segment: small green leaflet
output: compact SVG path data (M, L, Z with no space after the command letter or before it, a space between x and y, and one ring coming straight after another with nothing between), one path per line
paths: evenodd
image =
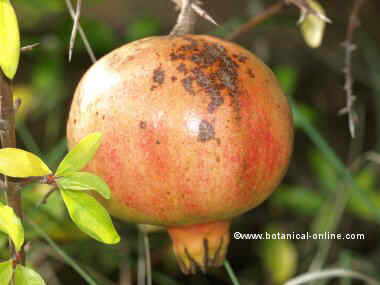
M4 205L0 203L0 231L6 233L11 239L14 244L17 251L19 251L24 242L24 232L23 227L20 220L16 215L11 207Z
M90 160L92 159L100 145L101 141L102 134L97 132L98 133L93 133L87 136L80 141L65 157L59 165L55 174L57 176L65 176L70 173L78 171L85 167Z
M8 260L8 261L0 263L0 284L4 285L8 285L10 282L12 278L13 273L13 269L12 260Z
M0 173L7 176L13 177L17 177L22 178L34 176L42 176L47 175L51 173L51 171L45 163L38 157L32 153L20 149L14 148L4 148L0 150Z
M321 45L325 29L326 21L317 16L313 14L309 13L302 22L300 28L305 41L309 46L313 48L317 48ZM307 0L307 1L311 8L312 8L319 13L325 16L325 13L323 8L317 1L313 0Z
M71 218L80 229L96 240L108 244L115 244L119 242L120 238L113 225L110 216L103 206L94 198L85 192L60 189L61 195L69 212Z
M0 0L0 66L5 75L10 79L13 79L16 73L18 66L20 54L20 37L18 23L16 15L14 10L9 0Z
M40 275L32 269L21 265L17 265L15 272L14 279L15 285L44 285L46 284Z
M67 175L56 180L59 188L69 190L77 190L81 191L92 190L96 191L106 199L109 199L111 195L110 190L107 184L99 177L91 173L85 172L75 172Z

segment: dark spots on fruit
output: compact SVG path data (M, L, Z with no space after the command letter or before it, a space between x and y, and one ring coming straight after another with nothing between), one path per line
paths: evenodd
M162 85L164 83L165 77L165 72L163 71L161 66L157 68L156 68L153 73L153 81L159 85Z
M172 51L171 56L171 60L184 60L192 62L195 67L191 68L187 64L187 69L183 62L178 66L177 70L186 74L185 78L181 81L183 86L186 91L194 95L194 82L206 93L210 100L207 106L208 113L216 112L218 108L222 106L225 102L225 96L227 95L231 97L232 106L236 112L240 112L239 96L238 73L239 64L237 62L244 62L249 58L243 55L229 55L226 48L222 44L216 43L211 43L202 39L194 39L185 35L183 38L187 43ZM236 63L233 59L235 57Z
M169 54L171 60L174 61L181 59L185 59L186 58L185 55L181 54L177 54L173 52L171 54L170 52L170 56Z
M105 120L105 115L103 115L102 118L102 120Z
M139 124L140 129L146 129L147 125L147 122L145 121L140 121Z
M253 73L252 69L248 68L247 73L251 78L255 78L255 74Z
M99 112L94 113L96 114L97 117L99 114Z
M216 142L219 147L221 144L221 139L220 138L216 138Z
M244 55L239 55L237 58L239 62L244 63L248 60L248 57Z
M157 139L156 144L159 145L160 143L159 139L158 141Z
M185 90L192 95L195 95L195 93L193 89L193 84L192 86L194 78L192 77L187 77L181 80L182 84L183 85Z
M171 78L172 82L174 82L178 79L177 78L176 76L172 76Z
M216 158L216 162L219 163L220 161L220 157L218 155Z
M183 63L181 63L177 68L178 71L182 73L185 73L185 75L188 71L185 64Z
M215 133L214 126L206 120L202 120L200 124L199 125L198 141L202 142L206 142L215 138Z
M74 122L75 125L77 122L77 120L75 118L73 122Z

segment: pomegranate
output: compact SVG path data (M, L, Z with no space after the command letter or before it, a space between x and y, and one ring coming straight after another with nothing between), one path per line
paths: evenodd
M75 146L81 138L92 132L103 132L102 144L93 160L89 163L86 169L104 178L112 190L112 199L101 201L114 216L130 222L164 226L168 229L179 264L184 273L194 273L198 268L204 271L211 266L218 266L223 263L229 241L229 228L231 219L255 207L268 197L280 182L286 170L291 153L293 136L292 118L288 103L270 69L251 53L236 44L205 35L183 35L146 38L120 47L102 58L89 69L77 87L72 104L67 128L69 147Z

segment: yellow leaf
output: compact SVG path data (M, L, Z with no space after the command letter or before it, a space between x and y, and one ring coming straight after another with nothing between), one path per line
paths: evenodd
M326 21L317 16L313 14L309 13L302 22L300 28L305 41L310 47L315 48L319 47L321 45L325 29ZM313 0L307 0L308 4L317 12L324 16L325 16L325 12L323 8L317 1Z
M19 178L34 176L42 176L47 175L51 173L51 171L41 159L35 155L29 152L20 149L12 148L4 148L0 150L0 173L7 176L14 177L21 177Z
M16 215L14 211L11 207L4 205L0 203L0 231L6 233L10 237L14 244L17 251L19 251L24 242L24 232L23 227L20 220Z
M18 66L20 54L20 37L18 23L16 15L14 10L9 0L0 0L0 66L4 73L9 79L13 79L16 73Z

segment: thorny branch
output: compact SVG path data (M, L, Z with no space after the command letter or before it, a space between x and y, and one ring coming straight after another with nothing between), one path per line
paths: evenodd
M78 29L79 21L81 12L82 0L77 0L77 4L76 13L75 15L73 27L70 39L69 54L69 63L71 60L73 51L75 43L77 33Z
M0 132L1 144L1 148L8 147L16 147L15 121L15 114L12 90L11 89L11 81L6 77L0 69L0 119L4 124L4 129ZM16 215L22 220L23 217L21 201L21 196L17 188L17 184L12 182L8 181L7 177L4 176L2 188L6 189L6 196L8 205L13 208ZM12 253L12 255L18 263L24 263L25 259L24 258L25 254L22 248L18 253L10 242Z
M359 15L360 10L365 1L366 0L355 0L348 22L345 42L342 44L345 49L345 66L343 70L345 76L345 80L344 89L346 93L346 106L338 114L348 114L349 130L352 138L356 137L355 136L355 124L357 120L356 115L354 109L354 103L356 98L353 93L353 87L352 64L352 54L355 50L356 46L353 42L354 31L360 26Z
M201 6L202 5L201 1L193 1L191 5L191 6L195 13L197 13L199 16L212 23L215 25L219 25L218 24ZM178 9L180 9L184 6L183 4L183 0L171 0L177 5Z
M27 52L32 50L36 47L40 45L40 43L33 43L35 44L28 45L21 48L21 52Z
M323 14L311 7L307 0L279 0L279 1L269 6L260 13L252 18L246 23L240 26L237 30L226 36L226 39L230 40L234 40L243 34L247 32L266 20L270 18L275 15L280 13L286 5L293 5L299 8L301 13L298 23L302 22L308 14L313 14L320 18L324 21L329 23L332 21Z
M193 0L182 0L181 10L177 20L176 24L170 33L170 35L182 35L186 34L191 33L193 32L196 20L194 10L193 12L192 6Z
M80 35L82 39L86 49L93 63L97 62L96 61L96 58L89 42L85 33L80 24L79 22L78 25L78 30ZM72 5L71 0L65 0L66 5L73 20L75 21L76 14Z
M307 0L286 0L284 1L288 4L292 4L298 7L299 8L301 13L298 23L302 23L305 18L306 17L310 14L314 15L318 17L323 21L328 22L326 23L331 23L331 20L322 13L312 7Z
M254 17L246 23L241 26L235 31L226 37L226 39L231 40L233 40L237 38L241 35L247 32L262 22L280 12L285 6L285 1L277 1L279 2L275 3L268 7L263 11L259 14Z

